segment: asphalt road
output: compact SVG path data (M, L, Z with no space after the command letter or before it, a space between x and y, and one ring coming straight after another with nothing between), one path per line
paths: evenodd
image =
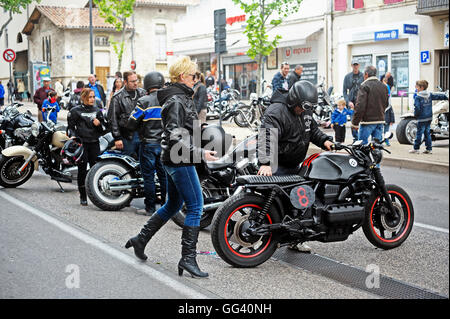
M417 223L407 241L397 249L386 251L374 248L365 238L362 231L358 231L345 242L333 243L310 242L314 255L296 254L293 258L297 265L284 258L285 253L282 249L276 257L253 269L242 269L232 268L215 255L208 228L201 232L197 249L199 253L197 260L202 270L209 272L210 279L193 279L186 276L179 278L176 273L181 249L180 241L181 229L170 221L150 241L146 251L150 259L145 263L132 262L135 258L132 251L122 248L128 238L136 234L148 218L136 215L133 207L117 212L101 211L91 204L87 207L80 207L76 185L65 184L66 193L60 193L58 185L43 174L37 174L25 184L16 189L0 189L0 297L7 298L197 298L201 295L213 298L261 299L344 298L387 298L377 290L362 289L354 279L346 280L302 266L314 257L327 262L332 266L343 265L349 269L361 272L372 266L377 267L381 275L394 282L400 282L403 288L413 287L447 297L449 293L448 176L387 167L382 167L387 181L405 187L413 199ZM66 280L75 270L79 266L80 288L67 288ZM133 202L132 206L142 207L142 198ZM31 211L21 206L32 207Z

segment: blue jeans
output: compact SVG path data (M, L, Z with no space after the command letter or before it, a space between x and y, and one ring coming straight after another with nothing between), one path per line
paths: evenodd
M390 124L384 124L384 134L385 134L390 131ZM386 145L390 145L390 144L389 140L386 140Z
M424 134L425 146L426 144L426 149L430 151L432 150L432 140L430 131L430 127L431 121L426 121L424 122L418 122L417 125L417 133L416 138L414 144L414 148L415 150L419 150L422 143L422 137Z
M123 144L123 148L122 153L126 155L131 156L136 153L138 159L139 158L140 148L140 144L141 144L138 133L136 132L135 131L131 140L129 140L125 138L122 140Z
M160 182L161 190L161 196L163 200L163 204L165 202L167 187L167 181L166 174L162 165L160 158L161 152L161 148L160 144L141 143L140 152L140 164L141 170L144 180L144 191L145 199L144 201L146 210L149 211L150 210L154 211L155 209L156 194L155 193L155 171L157 175Z
M368 140L371 135L373 139L377 139L380 141L382 141L383 132L384 128L384 124L361 124L359 130L359 140L363 140L363 144L367 144L370 142Z
M195 166L183 166L179 167L163 166L167 174L167 201L156 213L165 221L167 221L180 211L184 202L186 206L186 216L184 226L199 227L203 208L203 199L202 190Z

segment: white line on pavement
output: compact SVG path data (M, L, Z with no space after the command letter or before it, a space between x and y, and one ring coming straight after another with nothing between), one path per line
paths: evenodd
M443 232L444 233L449 234L449 229L442 228L430 225L415 222L414 225L415 226L416 226L427 229L439 232Z
M37 209L17 200L17 199L5 193L0 191L0 197L44 220L49 223L57 227L63 231L96 248L101 250L120 261L131 266L180 293L190 298L197 299L208 299L208 297L181 283L175 280L161 272L150 267L122 252L110 246L95 238L90 236L71 226L60 221Z

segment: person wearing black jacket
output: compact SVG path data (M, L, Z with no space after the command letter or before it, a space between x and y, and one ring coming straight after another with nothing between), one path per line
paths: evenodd
M271 100L271 104L267 109L264 114L258 134L258 158L260 169L257 175L269 176L276 175L280 176L285 175L298 174L300 162L301 164L306 156L310 142L323 149L330 150L333 143L333 138L327 135L320 130L312 115L312 106L317 103L317 88L310 82L302 80L295 83L287 93L281 90L275 91ZM311 248L301 242L300 244L289 247L302 252L310 252ZM278 152L274 153L277 146Z
M155 172L157 173L161 188L161 204L165 204L166 192L166 175L160 159L161 155L161 142L163 130L161 119L161 107L157 97L157 90L163 88L165 81L163 75L158 72L150 72L144 78L144 88L149 94L140 98L134 111L128 120L127 128L131 131L138 131L141 143L140 150L140 163L141 171L144 178L145 210L138 210L136 214L151 216L155 211L156 194L155 193Z
M301 79L301 75L303 72L303 66L301 65L297 65L294 70L295 71L291 71L288 76L288 87L289 89L293 86L295 82L299 81Z
M80 95L84 87L85 86L83 81L78 81L76 85L76 88L71 96L71 97L68 104L68 110L70 111L72 108L77 106L81 104L81 100Z
M81 104L71 109L67 116L68 128L68 135L72 138L76 137L81 140L84 150L82 158L78 165L78 188L80 195L80 205L87 206L87 199L85 185L85 180L87 173L87 168L88 162L91 168L95 163L100 153L99 138L104 132L106 124L102 113L100 109L94 106L95 100L95 92L91 89L85 88L80 94Z
M196 76L196 83L194 87L194 94L193 98L196 109L198 116L199 119L202 124L206 123L207 107L207 91L206 87L205 78L203 74L197 71Z
M125 246L126 248L133 247L135 255L140 259L146 260L147 256L143 253L148 242L159 229L182 208L184 202L186 206L186 216L182 234L182 257L178 264L179 275L181 276L185 270L194 277L208 277L208 274L200 270L196 261L196 249L200 227L200 221L203 208L203 199L202 190L195 166L195 162L199 162L203 156L206 161L213 161L219 159L214 156L217 152L207 151L194 143L194 130L200 130L200 125L192 98L194 82L197 65L187 57L180 57L169 69L171 85L158 91L157 96L159 102L163 105L161 113L163 128L162 140L161 144L162 150L161 158L167 174L168 186L168 198L164 206L151 216L138 235L129 239Z
M131 114L134 110L137 104L138 99L146 95L146 91L144 89L138 88L138 81L136 73L133 71L124 72L124 87L113 95L107 114L108 120L112 134L115 140L115 147L126 155L132 156L134 154L139 156L139 152L140 142L138 132L131 132L127 127L128 120Z

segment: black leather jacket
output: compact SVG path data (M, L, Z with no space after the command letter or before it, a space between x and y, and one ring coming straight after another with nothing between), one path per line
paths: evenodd
M115 140L130 139L132 138L132 133L127 128L127 123L129 118L131 114L134 110L136 106L138 99L145 95L146 95L146 91L140 88L135 91L136 94L132 93L130 94L124 87L113 95L108 111L107 116L111 131L113 136Z
M293 168L299 165L304 159L307 153L310 141L325 150L324 143L327 140L333 141L332 137L327 135L320 130L312 115L312 111L303 111L300 115L296 115L293 110L289 109L287 105L287 92L283 93L277 91L272 95L271 104L265 112L258 135L258 159L260 165L273 165L273 157L277 154L271 156L271 144L269 138L264 138L267 132L269 137L270 130L264 129L274 129L279 133L274 138L272 145L278 145L278 165L281 166Z
M73 107L70 111L67 116L68 126L68 134L70 137L75 136L81 139L85 143L89 143L98 142L99 137L105 133L106 123L104 119L103 114L99 108L94 106L88 106L81 104L81 105ZM100 126L95 126L92 121L96 118L99 120L101 124Z
M138 130L141 142L152 143L160 144L163 131L161 117L161 107L157 97L157 92L155 91L139 99L133 113L129 116L127 127L130 131Z
M161 145L162 150L161 159L164 164L170 166L187 166L194 165L201 162L203 151L201 147L200 122L198 120L197 113L192 98L194 92L192 89L182 84L176 83L170 85L166 88L159 90L157 94L157 98L163 106L161 112L162 118L163 130ZM199 130L199 136L198 141L194 141L194 127Z

